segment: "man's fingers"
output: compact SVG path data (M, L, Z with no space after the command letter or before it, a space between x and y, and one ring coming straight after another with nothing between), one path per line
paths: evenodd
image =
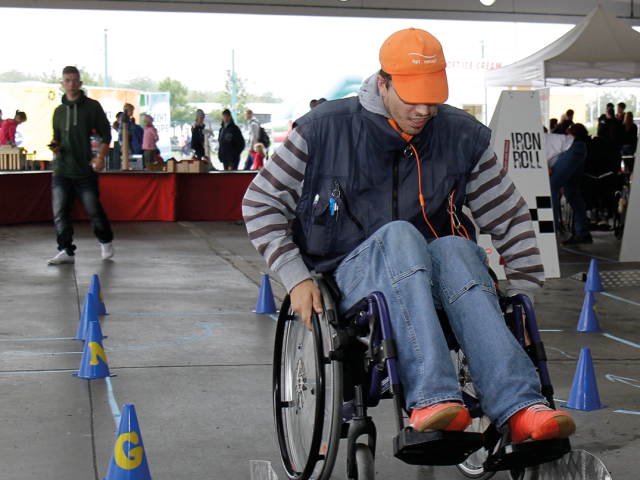
M322 303L321 298L321 293L317 288L312 294L313 309L317 314L321 314L323 311Z

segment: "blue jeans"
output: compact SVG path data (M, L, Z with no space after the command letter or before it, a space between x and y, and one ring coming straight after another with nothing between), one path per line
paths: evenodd
M79 196L85 210L94 229L94 233L100 243L110 243L113 239L113 234L107 217L99 201L99 194L98 175L80 179L73 179L60 176L53 176L52 185L52 200L55 226L57 236L58 250L66 250L67 254L73 256L76 247L73 243L74 228L71 212L76 196Z
M587 151L584 143L576 139L570 148L561 154L553 167L552 173L550 177L550 184L552 203L555 221L557 231L559 228L559 220L560 216L559 201L559 192L561 188L573 211L575 225L574 232L576 236L581 237L585 236L589 234L589 221L586 212L585 202L580 193L582 179L584 172Z
M457 339L466 355L478 397L485 413L495 425L501 426L518 410L535 403L547 403L540 393L539 380L533 364L506 326L498 302L493 282L488 272L486 256L482 248L464 238L447 236L428 243L415 227L408 222L399 221L386 224L341 262L335 273L335 279L342 293L340 309L343 313L356 302L373 291L382 291L388 304L394 337L397 343L399 372L408 409L420 409L437 402L462 400L456 373L435 308L444 308Z

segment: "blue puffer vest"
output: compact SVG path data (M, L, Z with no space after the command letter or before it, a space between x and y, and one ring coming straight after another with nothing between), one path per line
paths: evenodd
M377 230L391 221L404 220L412 223L429 242L434 236L423 217L419 201L418 173L415 156L409 145L393 128L385 117L370 112L363 108L357 97L327 103L296 121L295 126L300 127L308 144L308 157L302 193L292 225L293 236L308 267L319 272L333 271L346 256ZM468 180L472 170L488 147L491 131L467 113L447 105L440 105L436 116L429 121L421 133L411 140L417 151L421 166L422 186L427 217L439 236L452 235L447 205L449 196L454 191L453 199L460 219L469 234L476 237L471 221L461 212ZM331 215L330 198L337 200L338 211Z

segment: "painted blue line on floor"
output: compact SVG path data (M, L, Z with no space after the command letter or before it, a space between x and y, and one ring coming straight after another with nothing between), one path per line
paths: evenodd
M636 415L640 415L640 412L631 411L623 410L617 410L613 411L616 413L620 413Z
M40 341L61 340L72 340L75 338L71 337L58 337L56 338L33 338L11 339L0 339L0 341L13 341L11 342L20 341Z
M227 315L242 314L246 312L214 312L194 313L190 312L174 313L158 312L154 313L144 312L122 312L120 313L115 313L115 315L161 315L165 316L170 315L174 316L179 315Z
M558 329L541 329L538 331L543 332L561 332L564 330Z
M279 320L278 319L278 317L274 314L269 314L270 317L275 321Z
M621 297L616 296L605 292L599 292L603 295L622 301L633 304L633 305L640 306L640 303L635 302L625 299Z
M41 370L33 371L22 371L4 372L0 372L0 375L20 374L41 373L59 373L78 372L77 368L76 370L59 370L39 371Z
M590 257L595 258L609 262L615 263L619 263L619 261L606 258L586 253L564 247L563 248L562 246L563 250L581 255Z
M110 377L105 377L107 385L108 391L108 396L109 402L114 420L116 424L116 429L119 428L121 417L121 412L115 398L113 388Z
M640 349L640 345L618 337L616 337L610 334L604 333L603 335L608 338L615 340L630 346Z
M4 352L4 355L15 356L24 356L47 355L70 354L80 354L84 353L81 351L77 351L79 352L24 352L26 353L18 352Z

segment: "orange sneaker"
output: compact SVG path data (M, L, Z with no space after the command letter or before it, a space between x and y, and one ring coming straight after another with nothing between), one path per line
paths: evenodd
M519 443L531 439L535 441L539 440L560 439L567 438L575 432L576 428L575 422L570 415L564 412L554 410L542 404L534 404L515 413L508 421L512 437L514 443Z
M419 432L430 431L464 431L471 423L471 418L468 411L465 406L459 403L439 403L420 409L414 409L411 414L410 421L410 426Z

